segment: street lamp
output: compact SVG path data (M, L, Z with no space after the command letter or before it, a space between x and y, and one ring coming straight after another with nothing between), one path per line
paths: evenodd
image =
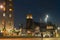
M47 24L47 20L49 16L47 15L46 14L45 21Z

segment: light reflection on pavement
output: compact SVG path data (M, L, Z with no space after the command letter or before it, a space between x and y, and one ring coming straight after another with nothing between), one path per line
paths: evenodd
M0 38L0 40L60 40L60 38Z

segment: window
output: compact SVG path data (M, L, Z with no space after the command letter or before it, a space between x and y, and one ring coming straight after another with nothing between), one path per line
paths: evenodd
M32 16L30 16L30 19L32 19Z
M10 13L9 15L10 19L12 16Z
M27 19L29 19L29 16L27 16Z
M7 8L3 8L4 12L6 9Z
M5 16L5 13L3 13L3 16Z
M47 26L47 29L53 29L53 26Z
M11 7L9 10L10 11L12 11Z
M12 4L9 4L9 6L12 6Z

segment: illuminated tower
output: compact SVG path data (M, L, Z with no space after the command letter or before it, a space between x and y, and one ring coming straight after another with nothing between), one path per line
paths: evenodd
M27 20L26 23L26 28L27 30L31 30L32 28L33 23L33 19L32 14L27 14L26 19Z
M7 30L9 30L13 28L14 26L14 21L13 17L14 19L13 14L13 4L12 0L0 0L0 5L4 6L2 7L4 8L0 9L0 30L4 29L5 28Z

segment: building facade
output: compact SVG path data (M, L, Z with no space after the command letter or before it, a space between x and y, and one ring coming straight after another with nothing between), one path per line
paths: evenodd
M7 29L5 30L9 30L13 28L14 26L14 19L13 12L14 8L13 10L13 4L12 0L0 0L0 30Z
M32 30L33 23L33 19L32 14L27 14L26 19L26 29L28 30Z

